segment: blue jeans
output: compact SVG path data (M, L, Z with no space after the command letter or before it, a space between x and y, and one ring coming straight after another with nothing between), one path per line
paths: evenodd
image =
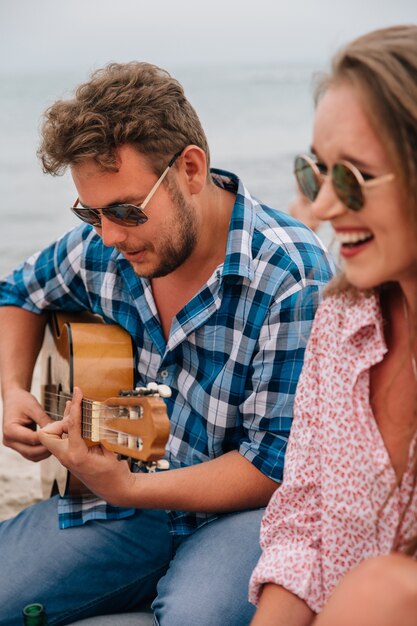
M123 520L90 522L82 526L64 530L58 530L56 498L52 498L27 509L14 518L0 523L0 626L21 626L21 610L27 603L40 602L47 608L49 626L59 626L94 615L129 611L154 598L153 607L156 625L165 626L219 626L224 624L242 626L250 623L255 608L247 602L249 577L260 555L259 532L263 510L247 511L225 515L184 538L172 537L169 532L166 512L137 510L134 517Z

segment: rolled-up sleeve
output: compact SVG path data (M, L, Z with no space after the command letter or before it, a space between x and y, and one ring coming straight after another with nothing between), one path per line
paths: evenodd
M274 303L267 315L260 333L257 349L254 354L245 399L240 408L243 424L248 437L241 442L239 451L261 471L278 483L283 480L284 462L288 439L293 419L294 401L297 387L304 360L306 346L315 314L321 295L321 285L299 286L290 294Z
M82 227L74 229L40 252L35 253L19 266L8 276L0 280L0 306L16 306L39 314L46 309L82 310L87 308L89 303L83 275L83 250L85 245L94 234L93 230Z

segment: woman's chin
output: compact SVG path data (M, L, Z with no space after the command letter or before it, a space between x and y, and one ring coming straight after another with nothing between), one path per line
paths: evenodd
M344 267L344 271L346 278L350 285L351 285L357 289L365 291L375 289L385 281L378 280L375 276L367 275L366 272L354 271L349 271L349 268Z

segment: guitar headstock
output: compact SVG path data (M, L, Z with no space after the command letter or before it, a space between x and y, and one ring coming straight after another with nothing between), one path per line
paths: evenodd
M171 396L171 392L168 386L151 383L146 387L128 391L122 391L119 396L111 397L101 402L90 402L90 408L83 407L83 427L90 422L91 427L87 426L87 432L83 432L83 437L89 445L94 445L98 442L111 451L145 463L149 463L161 459L164 455L169 433L169 421L165 403L162 398ZM88 415L91 411L91 419L85 419Z

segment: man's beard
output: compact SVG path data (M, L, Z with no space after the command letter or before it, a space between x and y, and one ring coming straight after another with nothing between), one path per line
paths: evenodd
M173 225L165 230L158 242L158 248L160 252L159 262L153 270L148 272L146 275L134 267L136 273L145 278L152 279L165 276L173 272L179 267L188 259L195 247L197 240L197 228L196 219L192 208L185 200L184 196L176 185L171 183L168 188L172 202L175 207L174 220Z

